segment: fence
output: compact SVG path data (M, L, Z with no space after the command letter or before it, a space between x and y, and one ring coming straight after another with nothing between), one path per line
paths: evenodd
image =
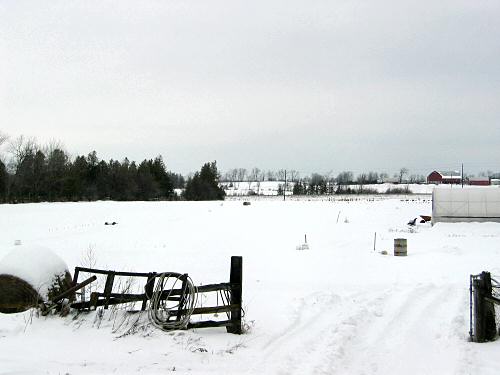
M85 290L76 294L80 296L79 301L72 303L71 307L80 310L94 310L101 305L105 310L114 305L125 304L130 304L130 312L144 311L153 308L151 299L160 280L162 288L164 277L179 279L182 283L181 288L161 289L155 297L162 303L172 301L176 303L177 309L168 312L179 320L183 314L196 315L226 313L227 319L223 320L204 320L190 321L185 328L226 327L227 333L242 334L242 256L231 256L230 282L227 282L199 286L194 289L196 294L217 293L217 306L198 307L187 310L186 305L189 275L170 272L159 273L155 272L144 273L115 271L81 267L76 267L73 280L73 285L82 287L85 283L90 284L90 279L86 279L82 284L78 282L80 275L84 273L92 275L91 279L96 280L96 275L101 275L106 278L102 292L97 290L90 293L87 301ZM116 292L113 288L117 277L126 277L145 280L143 284L143 293ZM138 304L142 307L138 310L134 307ZM219 304L219 296L222 304Z

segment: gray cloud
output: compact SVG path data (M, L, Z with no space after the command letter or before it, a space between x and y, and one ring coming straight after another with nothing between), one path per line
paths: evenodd
M0 2L0 129L6 133L36 135L40 140L59 139L74 153L86 153L94 149L103 157L140 159L162 153L171 169L184 172L197 169L204 161L217 159L222 168L257 165L263 168L287 167L305 171L396 169L404 165L421 171L467 162L489 169L500 161L499 141L500 57L500 4L496 1L390 1L372 2L350 1L294 1L244 1L54 2L45 5L35 1Z

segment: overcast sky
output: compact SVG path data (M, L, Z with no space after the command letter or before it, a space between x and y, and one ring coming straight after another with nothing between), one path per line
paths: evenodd
M96 150L101 158L140 160L162 154L170 170L185 173L199 169L204 162L216 160L221 171L235 167L286 168L303 172L394 171L403 166L423 175L433 169L458 168L463 161L470 169L500 171L500 1L461 0L417 1L260 0L96 1L1 1L0 6L0 130L14 137L21 134L37 137L42 144L50 139L59 139L74 156Z

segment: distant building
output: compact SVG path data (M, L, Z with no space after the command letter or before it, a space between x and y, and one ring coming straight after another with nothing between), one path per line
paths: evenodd
M490 179L487 177L472 177L468 179L468 183L469 185L478 186L488 186L492 183L490 183Z
M459 171L434 171L428 175L427 179L427 183L432 184L460 184L462 180L462 177Z
M383 183L398 184L400 183L399 177L386 177L388 178L384 178L377 182L379 183ZM405 183L407 181L402 181L402 183Z
M500 179L496 178L491 178L490 180L490 184L493 185L497 186L500 185Z

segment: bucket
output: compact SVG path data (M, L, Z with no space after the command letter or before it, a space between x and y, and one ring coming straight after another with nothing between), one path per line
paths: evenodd
M407 239L401 238L398 238L394 239L394 256L407 256Z

